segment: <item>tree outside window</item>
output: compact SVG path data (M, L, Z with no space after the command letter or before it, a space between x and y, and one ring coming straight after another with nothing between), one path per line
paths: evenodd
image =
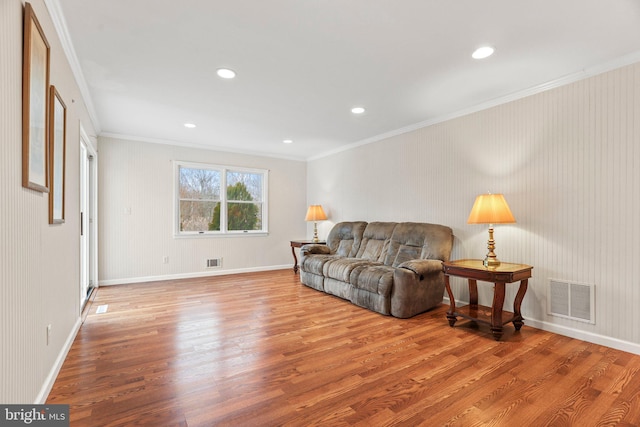
M228 201L227 206L228 230L252 230L261 229L260 224L259 209L257 205L253 203L243 203L254 200L243 182L239 182L234 185L227 187L227 197ZM220 203L214 207L212 220L209 224L209 230L220 230Z

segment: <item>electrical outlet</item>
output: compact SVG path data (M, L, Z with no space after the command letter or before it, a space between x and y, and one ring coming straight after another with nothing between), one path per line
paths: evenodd
M164 264L168 264L169 262L169 258L168 256L164 256L163 258L163 262Z

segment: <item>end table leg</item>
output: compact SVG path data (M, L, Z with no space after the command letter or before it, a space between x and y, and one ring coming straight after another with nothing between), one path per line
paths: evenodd
M457 320L457 317L454 315L447 313L447 318L450 326L453 327L455 324Z
M449 276L445 275L444 279L445 281L445 286L449 297L450 303L449 310L446 315L450 326L453 327L457 320L457 318L454 313L455 313L455 299L451 290L450 285Z
M513 321L514 326L516 331L519 331L524 324L523 320L521 319L517 319Z
M498 341L500 340L503 334L503 330L502 326L498 327L493 327L492 325L491 330L495 340Z
M478 304L478 299L477 280L473 279L468 279L469 297L469 305L477 308Z
M292 253L294 260L293 270L295 275L298 271L298 262L295 251L295 247L292 245L291 247Z
M498 340L500 339L503 333L503 326L502 321L503 307L505 295L505 283L501 282L497 282L494 286L494 295L492 307L491 322L491 330L495 339Z
M521 313L521 305L526 292L528 287L528 279L524 279L520 281L520 286L514 301L514 319L513 323L516 330L520 330L524 323Z

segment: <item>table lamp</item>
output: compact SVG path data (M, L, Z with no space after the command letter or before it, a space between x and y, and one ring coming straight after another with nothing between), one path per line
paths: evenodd
M500 265L500 261L497 258L494 252L495 248L495 242L493 236L493 224L502 223L516 223L515 219L503 195L501 194L485 194L477 196L467 221L470 224L489 224L489 239L487 243L488 252L484 260L484 267L495 267Z
M318 244L319 240L317 230L317 221L323 221L328 219L321 205L310 205L306 214L305 221L314 221L314 231L313 242Z

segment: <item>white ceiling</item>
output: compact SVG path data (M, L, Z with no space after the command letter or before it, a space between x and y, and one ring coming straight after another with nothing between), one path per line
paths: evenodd
M49 7L60 11L86 83L96 126L100 134L305 160L394 133L505 100L567 78L575 79L614 66L640 61L640 0L263 0L46 0ZM472 50L488 43L497 49L492 57L482 60L471 59ZM230 81L216 77L216 68L227 67L237 71L237 78ZM365 106L366 113L357 117L349 111L354 106ZM196 123L196 129L184 128L186 121ZM283 139L292 139L294 144L283 144Z

